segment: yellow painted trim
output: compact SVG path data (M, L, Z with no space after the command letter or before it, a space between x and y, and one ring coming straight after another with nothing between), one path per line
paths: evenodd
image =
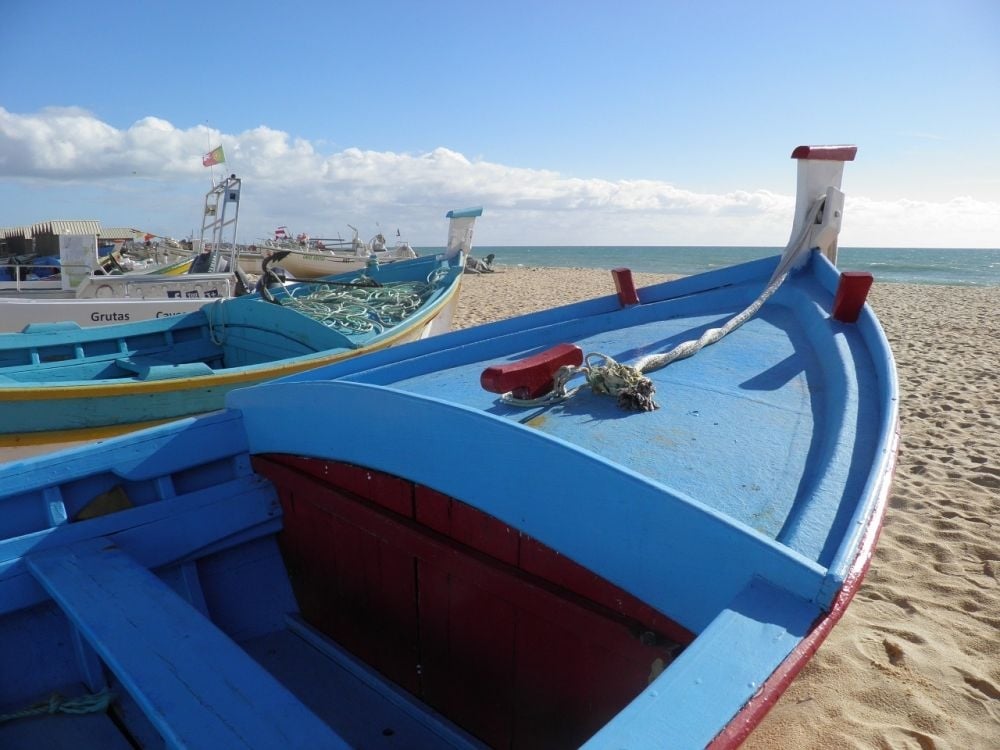
M74 441L93 441L111 438L127 433L181 419L187 417L176 417L167 419L91 428L80 428L45 432L25 433L18 433L7 435L0 435L0 448L10 448L34 446Z
M187 274L193 262L193 258L181 261L177 261L174 265L165 267L151 273L150 275L171 276L178 276Z

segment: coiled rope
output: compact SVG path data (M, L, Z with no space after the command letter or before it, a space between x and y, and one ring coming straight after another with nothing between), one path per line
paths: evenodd
M799 256L807 249L808 233L820 215L825 199L821 198L813 202L798 234L791 238L777 266L764 290L751 304L720 327L708 329L697 339L683 342L665 353L647 355L632 365L623 364L602 353L587 353L581 366L563 366L555 373L553 390L536 399L518 399L510 392L503 394L500 399L507 404L523 407L541 406L565 400L576 394L584 384L567 390L568 382L580 374L595 393L613 396L621 409L637 411L651 411L660 407L653 399L656 387L645 374L662 368L675 361L692 356L703 348L720 340L752 318L784 282Z

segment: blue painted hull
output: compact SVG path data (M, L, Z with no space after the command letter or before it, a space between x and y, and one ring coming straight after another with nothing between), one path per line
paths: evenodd
M689 337L746 305L767 281L774 259L639 290L640 304L622 307L616 295L387 350L229 394L226 411L146 430L96 446L9 465L1 471L0 639L5 663L25 678L0 684L0 712L20 709L56 690L71 696L116 696L93 716L29 718L0 723L0 745L28 736L52 739L85 721L101 743L127 729L133 746L156 746L160 734L194 746L219 747L253 731L250 747L363 747L391 738L406 747L695 747L736 745L842 613L871 556L885 503L896 447L896 380L890 352L870 309L853 325L830 318L837 272L819 255L793 275L752 321L709 349L653 373L660 409L624 413L607 397L585 391L559 404L520 411L479 386L483 370L567 341L626 361ZM84 634L82 650L70 647L72 626ZM261 717L245 706L285 706Z
M832 264L843 205L839 175L856 148L798 147L800 190L787 254L637 290L621 272L605 297L366 354L229 393L222 412L144 430L97 446L10 465L0 472L0 658L17 680L0 679L0 744L69 742L82 747L229 747L586 748L733 748L746 737L842 615L868 568L885 509L898 443L898 391L893 358L873 312L863 304L866 279L838 273ZM84 718L35 717L31 706L54 692L76 697L93 712ZM624 372L579 369L577 354L590 366L605 357L640 367L648 383ZM626 397L610 398L616 378L632 383ZM625 411L618 404L649 405L650 389L659 408ZM689 356L649 363L681 345ZM684 342L719 339L697 352ZM539 359L552 368L536 378Z
M883 511L897 444L897 386L891 354L874 315L866 307L856 324L830 318L839 279L836 270L819 254L787 281L755 317L725 339L690 358L651 373L661 407L654 412L624 413L610 397L587 390L561 403L532 409L510 407L482 388L480 375L490 366L518 361L566 341L626 362L694 338L745 308L768 282L776 258L641 290L640 304L623 308L613 296L471 330L232 394L229 405L245 411L253 451L303 453L358 464L421 484L456 498L540 541L657 609L698 637L657 681L593 739L594 747L651 746L650 726L668 732L678 747L702 747L716 737L831 612L839 613L846 580L855 583ZM341 423L357 440L349 444L312 448L266 431L264 425L305 400L338 405ZM394 428L376 455L364 449L378 432L365 415L377 408L394 415ZM444 436L461 436L455 448L469 467L466 471L443 471L435 457L449 451ZM307 416L299 425L308 434L316 426Z
M66 323L31 327L27 333L0 334L0 437L47 434L80 435L82 431L117 429L220 409L226 393L235 389L445 331L457 301L462 270L460 260L429 257L376 268L368 274L391 290L394 284L420 283L439 270L438 281L426 286L420 306L402 320L368 331L342 333L290 307L266 304L255 297L219 300L195 312L163 319L83 329ZM319 285L302 283L277 292L281 300L316 289ZM348 281L359 274L328 278L327 285Z

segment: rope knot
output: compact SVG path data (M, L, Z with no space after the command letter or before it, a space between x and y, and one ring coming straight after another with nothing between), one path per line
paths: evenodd
M620 408L635 411L651 411L660 407L653 399L655 387L651 380L643 375L639 369L620 363L603 354L589 354L587 358L586 379L592 390L597 393L615 396ZM605 364L594 365L590 363L590 358L600 358Z

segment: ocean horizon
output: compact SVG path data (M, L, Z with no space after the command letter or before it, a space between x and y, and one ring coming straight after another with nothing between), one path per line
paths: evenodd
M782 253L783 248L735 246L474 246L472 256L481 259L492 252L495 267L559 267L607 269L626 266L636 272L688 275ZM878 282L970 286L1000 286L1000 249L840 247L837 265L843 270L870 271ZM442 248L417 248L418 252L439 250Z

